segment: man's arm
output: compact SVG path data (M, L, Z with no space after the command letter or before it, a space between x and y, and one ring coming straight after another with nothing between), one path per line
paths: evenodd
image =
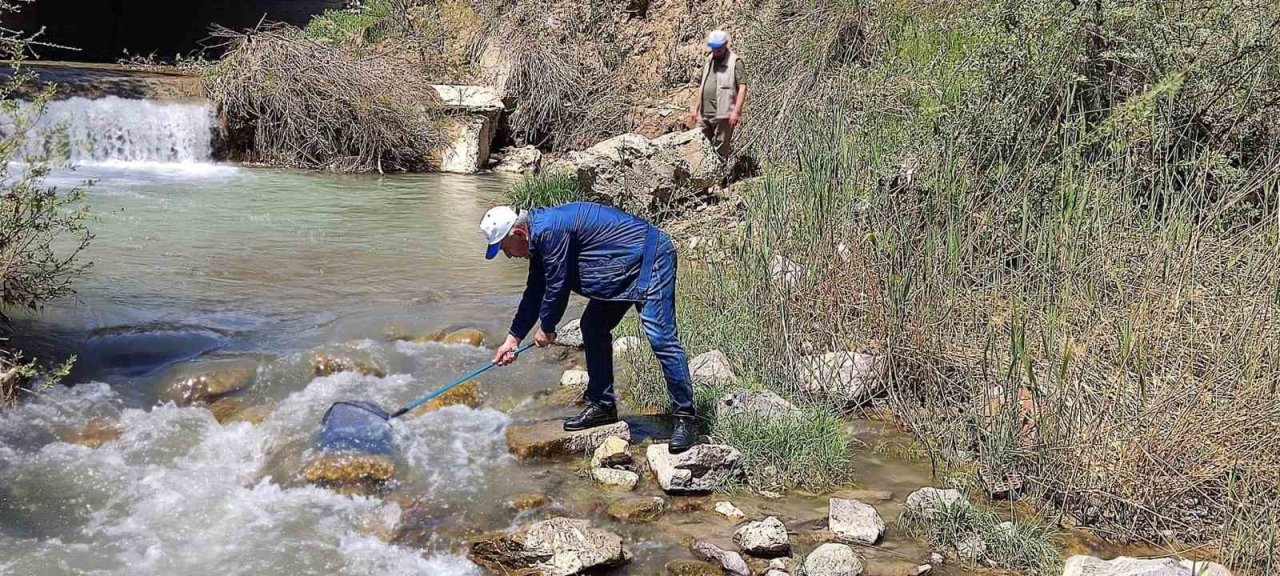
M702 94L702 83L700 82L694 90L693 99L689 121L690 128L697 127L699 122L699 117L701 112Z
M553 334L566 309L570 292L568 284L568 273L570 266L570 242L568 233L560 230L548 230L539 236L539 250L542 260L544 276L544 288L540 315L541 331L547 334Z
M509 333L519 340L523 340L534 325L538 317L538 312L545 290L543 269L538 258L531 258L526 286L510 328Z

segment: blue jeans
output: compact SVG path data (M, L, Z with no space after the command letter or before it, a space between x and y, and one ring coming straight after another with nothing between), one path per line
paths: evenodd
M654 259L653 270L646 299L640 302L593 300L589 302L581 318L581 322L589 381L586 392L586 399L591 402L609 406L615 405L612 339L612 332L633 305L638 312L644 332L661 366L671 402L671 413L676 416L695 416L692 382L689 371L687 355L679 339L675 310L675 294L677 263L676 250L664 234L659 241Z

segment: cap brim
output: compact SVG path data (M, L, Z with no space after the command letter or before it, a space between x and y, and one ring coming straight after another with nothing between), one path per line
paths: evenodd
M713 43L709 42L708 41L707 46L713 49L718 49L724 47L726 43Z
M501 242L489 245L486 254L485 258L490 260L496 257L496 256L501 249Z

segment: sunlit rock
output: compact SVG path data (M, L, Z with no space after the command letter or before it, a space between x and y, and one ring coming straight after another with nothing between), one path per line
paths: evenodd
M606 508L606 513L613 519L621 522L634 524L654 522L665 513L667 508L664 500L659 497L650 497L638 496L620 500L612 503Z
M622 421L612 424L575 432L564 432L561 420L550 420L535 423L509 426L506 432L506 438L510 452L520 459L569 457L587 455L612 435L625 440L630 440L630 431L626 422Z
M386 376L386 371L369 360L352 358L324 353L313 355L311 361L314 377L324 377L343 372L354 372L370 376L381 378Z
M492 534L476 538L470 543L469 557L478 564L499 573L543 574L549 576L565 576L622 565L630 561L632 557L619 536L610 532L592 527L589 521L565 518L553 518L531 524L512 534Z

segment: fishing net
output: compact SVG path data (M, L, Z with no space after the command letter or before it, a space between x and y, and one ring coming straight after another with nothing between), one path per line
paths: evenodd
M324 452L356 452L368 454L390 454L394 451L392 431L388 421L390 415L376 404L364 401L344 401L333 404L326 412L322 421L318 444L318 449Z

